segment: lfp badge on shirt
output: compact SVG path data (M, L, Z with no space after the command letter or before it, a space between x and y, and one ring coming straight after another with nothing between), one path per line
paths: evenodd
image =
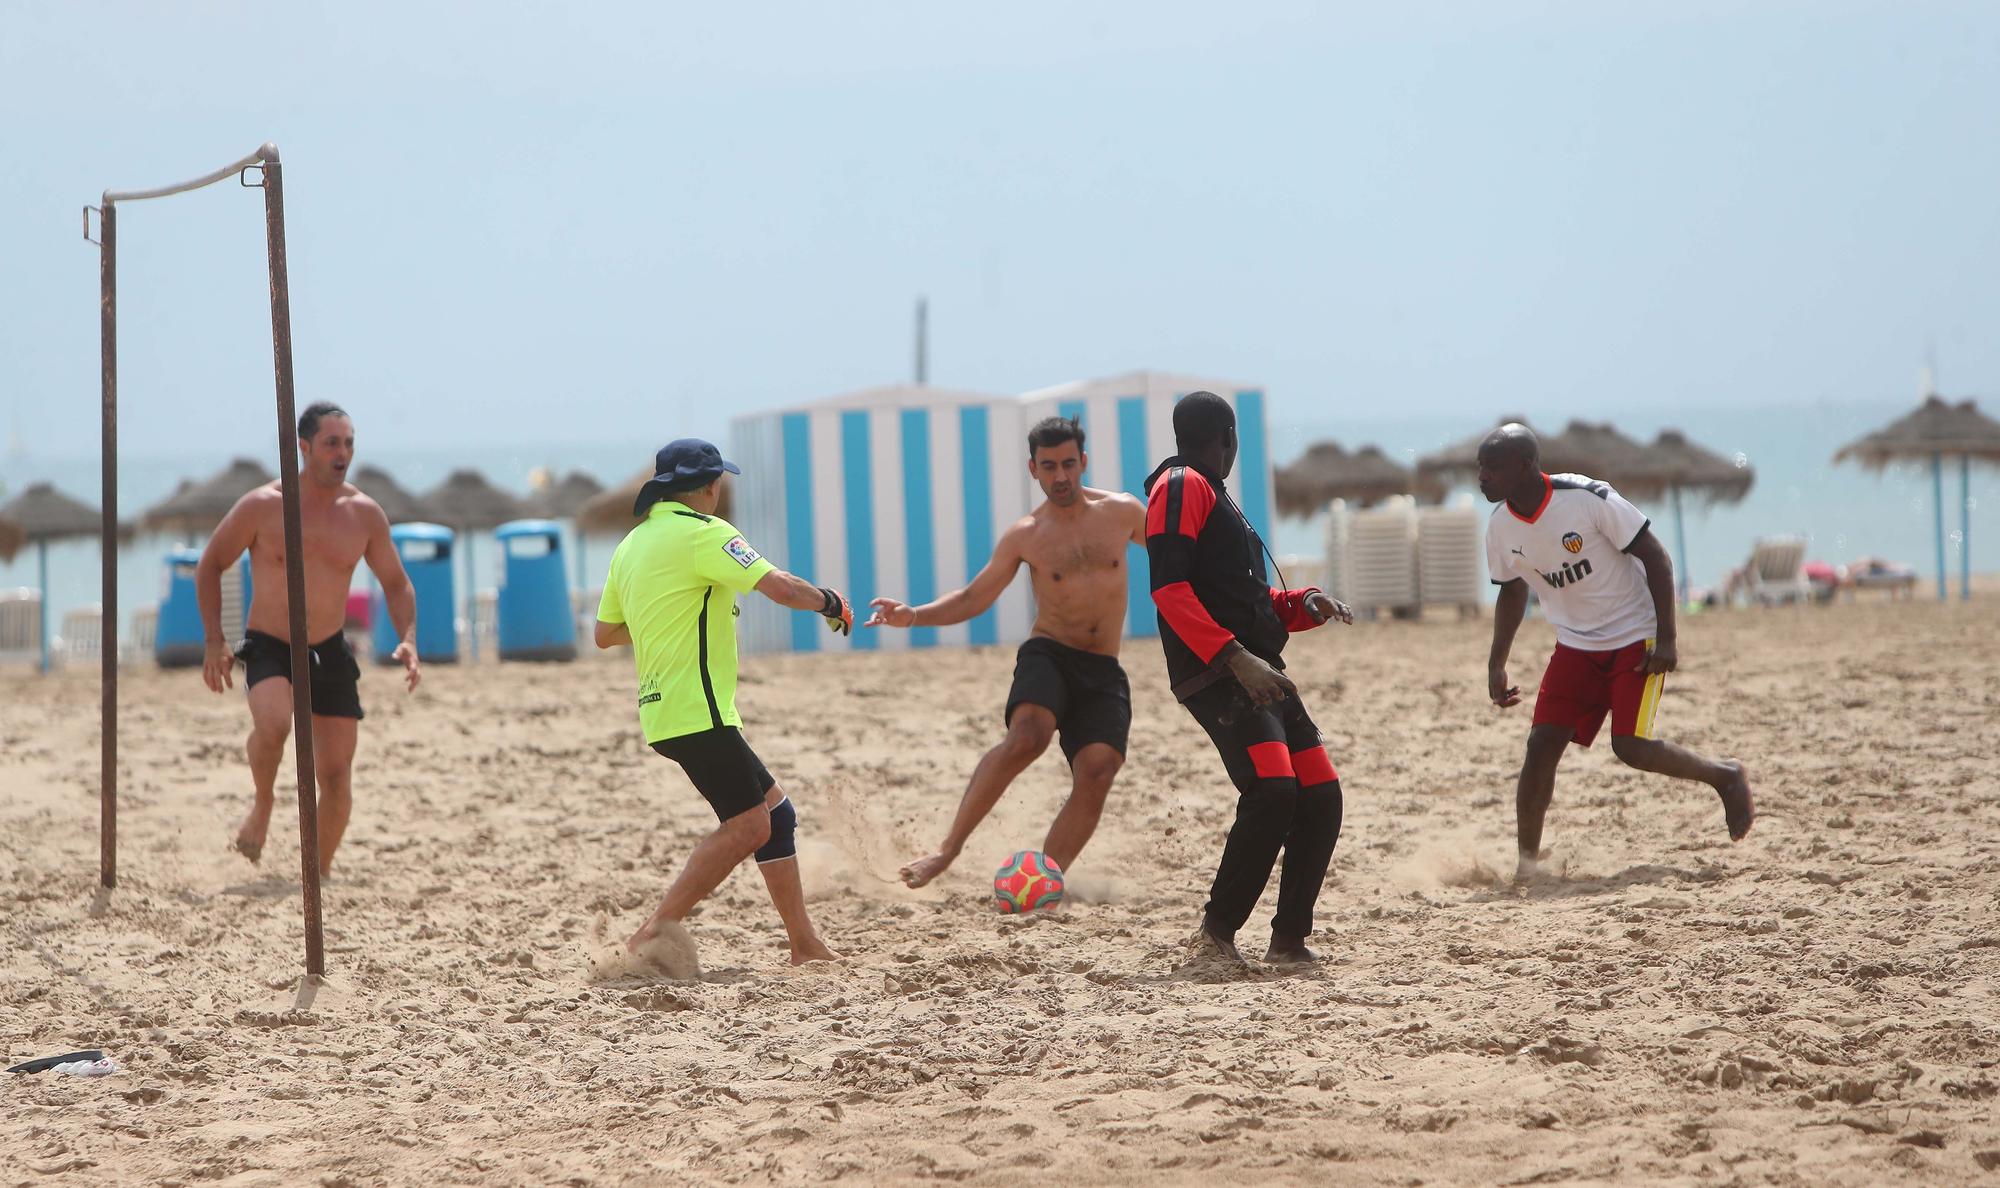
M731 538L723 547L727 554L745 569L752 567L762 558L740 535Z

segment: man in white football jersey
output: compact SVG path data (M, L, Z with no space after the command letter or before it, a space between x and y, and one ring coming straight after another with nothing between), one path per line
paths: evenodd
M1633 768L1710 784L1722 800L1731 840L1741 840L1751 829L1755 812L1746 770L1738 760L1713 761L1654 736L1655 717L1667 674L1677 667L1673 565L1644 515L1607 484L1579 475L1547 475L1540 470L1539 443L1526 426L1508 423L1487 436L1477 453L1481 494L1496 504L1485 536L1490 577L1500 587L1489 664L1489 697L1503 709L1520 703L1520 689L1508 683L1506 663L1532 587L1559 639L1537 695L1525 760L1517 786L1518 881L1537 875L1544 818L1553 794L1555 771L1568 743L1589 747L1606 717L1611 716L1613 753Z

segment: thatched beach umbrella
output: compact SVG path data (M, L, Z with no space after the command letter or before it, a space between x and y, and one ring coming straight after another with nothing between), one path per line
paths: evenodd
M1451 486L1476 481L1478 448L1495 427L1510 423L1528 424L1521 416L1503 416L1491 427L1418 459L1415 470L1416 485L1427 498L1440 498ZM1603 459L1584 451L1581 439L1569 434L1552 436L1535 431L1541 446L1541 467L1547 473L1578 472L1602 478Z
M490 530L502 524L530 516L530 511L518 497L493 485L474 469L460 469L452 472L445 481L420 497L421 502L434 521L462 531Z
M2000 424L1982 414L1970 398L1954 405L1932 392L1915 411L1844 447L1834 457L1835 463L1852 459L1871 469L1880 469L1897 460L1929 458L1933 475L1939 599L1945 599L1947 591L1944 539L1943 458L1956 455L1961 468L1961 598L1969 598L1969 473L1971 461L2000 462Z
M1729 460L1691 442L1678 430L1663 430L1651 445L1644 448L1643 481L1670 494L1676 522L1677 571L1680 582L1680 597L1685 603L1689 584L1683 517L1683 491L1697 495L1707 507L1722 502L1736 503L1746 497L1754 482L1754 470L1746 463Z
M529 509L515 496L491 484L475 470L461 469L452 472L444 482L421 496L422 505L435 522L453 528L459 535L466 560L466 597L472 629L469 649L473 658L477 660L478 642L476 617L477 599L476 574L472 536L475 532L490 530L508 522L529 517Z
M10 562L25 542L25 534L20 525L0 513L0 563Z
M59 492L49 482L38 482L27 487L17 497L0 507L0 518L18 525L23 540L37 546L40 595L40 667L45 673L49 667L48 647L50 611L48 593L47 550L49 543L66 539L98 536L101 528L101 518L98 509Z
M577 508L573 517L578 532L623 535L640 521L631 510L642 489L654 476L652 469L648 468L633 475L627 480L596 495ZM730 517L732 504L731 478L725 476L716 515L726 520Z
M362 465L349 476L349 481L379 505L391 523L425 522L432 519L420 500L404 488L383 469L370 465Z
M1409 470L1385 456L1378 447L1370 445L1350 455L1333 441L1313 444L1298 460L1278 470L1274 480L1279 513L1296 518L1310 517L1336 498L1350 500L1365 506L1392 496L1411 493L1414 479Z
M1544 470L1550 473L1573 471L1607 482L1629 499L1647 499L1663 493L1664 489L1648 470L1645 446L1621 433L1609 423L1571 420L1563 432L1554 439L1543 442ZM1580 460L1582 465L1552 465L1546 460L1551 457Z
M604 490L603 485L594 478L580 471L573 471L559 481L551 481L547 471L539 471L531 477L531 490L526 503L537 514L550 519L574 519L580 509ZM580 524L575 524L573 534L575 546L575 580L579 589L584 588L587 578L586 533Z
M183 484L175 493L142 514L141 527L148 531L175 533L192 536L211 532L243 495L272 481L274 477L256 462L238 458L220 472L203 481Z
M526 501L528 506L537 514L550 519L573 518L581 507L604 490L603 484L581 471L572 471L566 476L531 491Z

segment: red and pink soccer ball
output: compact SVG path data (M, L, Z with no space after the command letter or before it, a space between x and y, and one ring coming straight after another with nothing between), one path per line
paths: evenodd
M994 880L994 896L997 909L1003 913L1023 913L1042 908L1053 908L1062 900L1064 888L1062 871L1057 863L1038 851L1021 851L1012 855L997 871Z

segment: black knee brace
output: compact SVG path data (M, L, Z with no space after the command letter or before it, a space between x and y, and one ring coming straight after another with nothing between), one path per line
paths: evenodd
M768 841L754 853L758 865L795 857L797 814L787 796L775 807L770 810L771 832Z

